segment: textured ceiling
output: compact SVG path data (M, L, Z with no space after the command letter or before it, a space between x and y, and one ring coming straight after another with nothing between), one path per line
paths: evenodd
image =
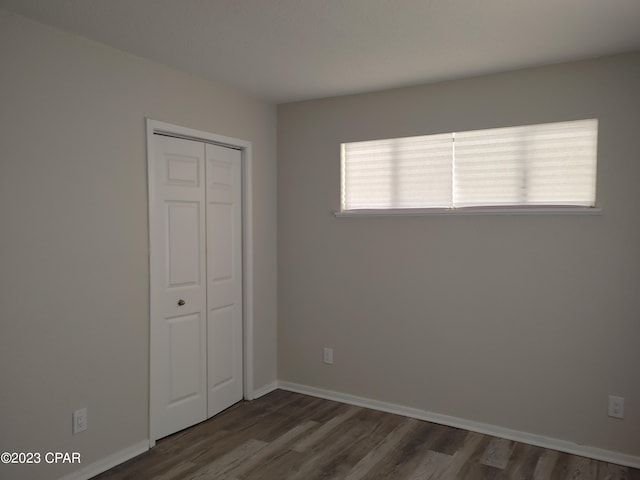
M640 0L0 0L0 6L62 29L215 81L224 83L277 103L426 83L617 53L640 50Z

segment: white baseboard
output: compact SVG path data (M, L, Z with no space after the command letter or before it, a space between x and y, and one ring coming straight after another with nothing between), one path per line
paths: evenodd
M640 468L640 457L578 444L553 438L459 418L435 413L409 407L383 402L371 399L289 382L279 381L278 388L285 390L386 412L480 433L576 455L625 466L636 468Z
M133 445L127 448L98 461L83 467L79 470L63 477L59 480L87 480L114 467L131 459L132 458L149 450L149 440L144 440Z
M279 385L277 381L275 381L262 387L256 390L254 390L252 398L248 399L249 400L253 400L261 397L278 389L278 385Z

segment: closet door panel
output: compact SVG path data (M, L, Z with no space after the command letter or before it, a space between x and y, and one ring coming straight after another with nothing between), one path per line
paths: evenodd
M209 354L208 371L208 416L212 416L242 399L243 392L242 311L242 242L241 165L242 159L240 150L210 144L206 146L207 224L207 294L208 310L207 319Z
M150 318L151 434L153 439L161 438L206 419L207 405L206 276L205 179L205 148L203 143L157 135L154 135L153 154L150 158L149 172L150 216Z

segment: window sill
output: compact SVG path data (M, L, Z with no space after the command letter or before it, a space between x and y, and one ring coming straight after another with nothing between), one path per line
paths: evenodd
M506 208L502 207L498 208L470 208L449 209L445 208L419 209L393 209L359 210L342 211L334 212L335 217L372 217L405 216L457 216L490 215L497 216L542 215L565 215L595 216L602 215L602 209L598 207L520 207Z

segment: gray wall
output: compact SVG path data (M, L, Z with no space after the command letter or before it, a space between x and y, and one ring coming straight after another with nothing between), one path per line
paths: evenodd
M278 112L278 225L279 379L360 396L633 455L640 455L640 380L640 223L638 219L640 167L640 54L632 54L403 89L280 105ZM471 216L383 218L335 218L331 213L339 209L340 162L339 145L343 142L558 121L599 118L598 200L603 210L602 216ZM618 420L607 417L607 395L626 397L626 419ZM322 346L334 347L334 366L322 365Z
M253 141L253 186L255 286L255 342L253 348L256 389L276 381L276 109L273 105L87 40L64 33L0 10L0 339L0 451L80 451L84 467L148 438L148 239L145 117ZM79 466L56 467L45 464L14 469L0 465L1 478L55 478ZM87 406L89 430L77 436L71 436L71 411Z

